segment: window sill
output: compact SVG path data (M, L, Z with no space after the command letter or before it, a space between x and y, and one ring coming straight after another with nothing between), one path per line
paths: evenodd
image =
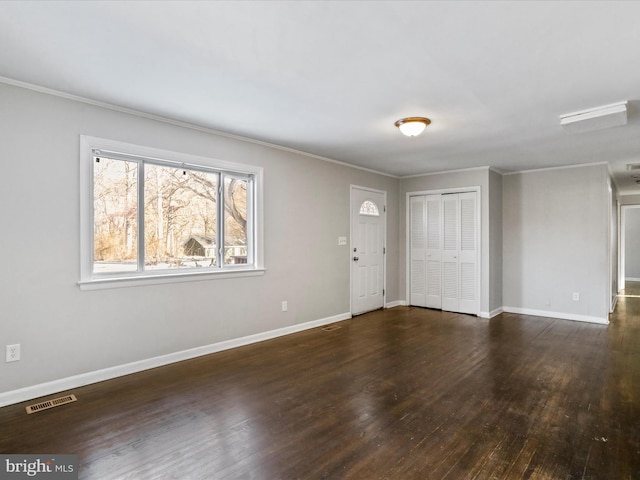
M116 277L102 278L79 281L78 284L81 290L94 290L118 288L163 284L180 283L184 282L216 280L232 278L261 276L265 273L266 269L262 268L253 268L244 270L239 269L191 273L182 272L158 275L148 275L121 277Z

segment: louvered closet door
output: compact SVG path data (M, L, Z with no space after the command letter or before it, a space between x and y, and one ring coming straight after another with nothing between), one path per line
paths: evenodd
M460 230L459 261L459 306L457 311L464 313L477 314L479 310L477 262L478 245L476 245L478 236L477 213L477 192L459 193Z
M410 304L462 313L479 314L477 257L478 244L477 192L410 197Z
M431 195L425 197L426 209L426 221L427 225L426 236L426 307L442 309L442 200L442 195Z
M411 293L410 298L410 305L427 307L426 298L426 208L424 195L415 197L410 197L410 289Z
M442 210L443 220L442 224L443 234L442 263L442 309L450 311L458 311L459 303L459 259L458 261L460 236L459 227L459 194L447 194L442 196Z

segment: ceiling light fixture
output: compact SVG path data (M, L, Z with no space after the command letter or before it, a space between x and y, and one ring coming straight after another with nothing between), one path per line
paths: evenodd
M408 117L399 120L395 122L395 126L399 128L402 133L407 136L416 136L422 133L426 127L431 123L430 119L423 117Z

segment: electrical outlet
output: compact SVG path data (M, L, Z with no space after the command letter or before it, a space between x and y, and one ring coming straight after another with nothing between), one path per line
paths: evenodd
M573 301L578 301L580 300L580 296L579 292L573 292Z
M12 362L19 361L20 359L20 344L14 344L12 345L6 345L6 362Z
M282 301L282 311L285 312L288 310L288 305L287 301Z

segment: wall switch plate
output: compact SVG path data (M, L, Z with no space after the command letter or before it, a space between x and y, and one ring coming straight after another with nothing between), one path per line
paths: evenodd
M12 345L6 345L6 362L12 362L19 361L20 359L20 344L14 344Z
M285 312L288 310L288 305L287 301L283 301L282 304L282 311Z
M579 292L573 292L573 301L578 301L580 300L580 296Z
M347 237L345 236L339 236L338 239L338 245L342 246L346 246L347 244Z

